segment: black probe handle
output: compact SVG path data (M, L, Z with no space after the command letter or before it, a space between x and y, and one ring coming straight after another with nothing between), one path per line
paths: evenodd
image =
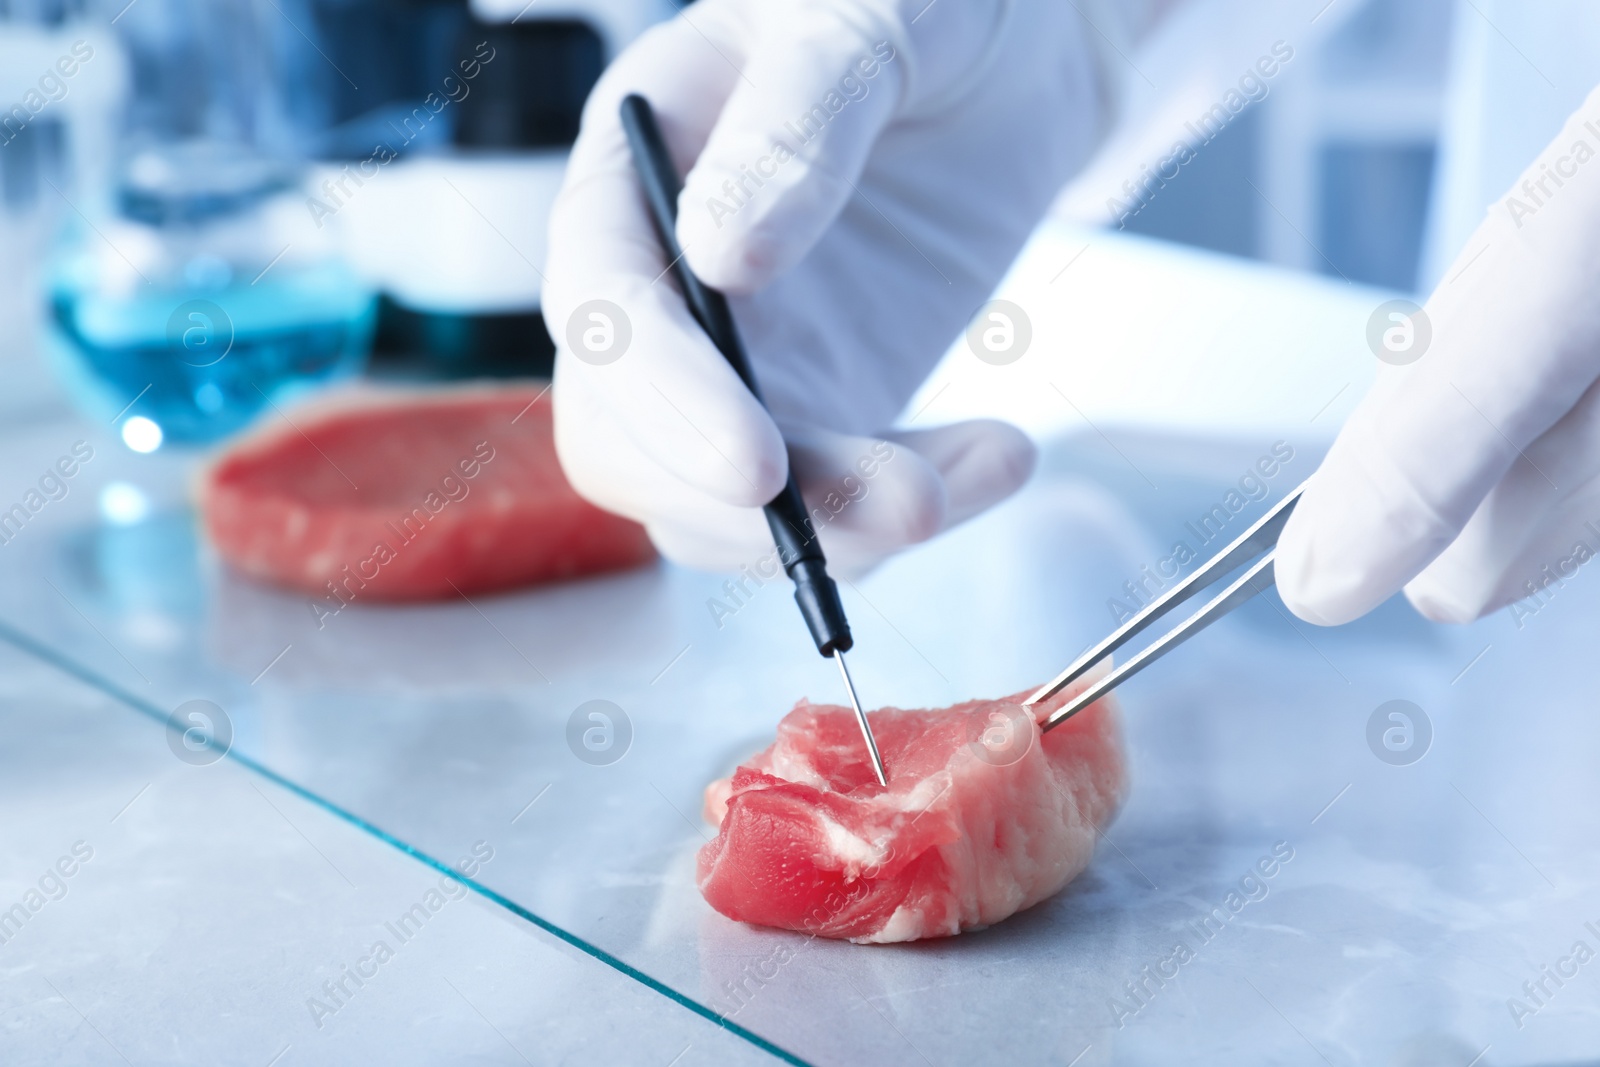
M657 234L692 315L756 399L765 405L725 297L699 280L688 267L675 233L679 197L682 187L649 101L632 93L621 102L620 115ZM851 649L853 640L835 583L827 573L825 558L790 465L789 479L778 495L763 508L784 568L795 585L795 599L822 656Z

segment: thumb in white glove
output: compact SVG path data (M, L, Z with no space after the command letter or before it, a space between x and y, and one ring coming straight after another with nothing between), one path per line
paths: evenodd
M850 500L823 526L824 547L847 568L860 568L984 509L1014 491L1032 470L1033 448L1020 432L991 420L902 434L885 429L1000 278L1064 178L1084 159L1104 126L1102 77L1079 14L1054 0L980 0L956 5L894 0L703 0L639 40L610 68L592 97L551 224L545 307L559 346L555 379L557 447L568 475L580 494L646 524L665 555L692 565L733 570L771 548L759 507L781 489L790 460L813 513L831 490ZM689 264L706 282L727 292L772 415L762 410L691 318L672 284L638 189L616 107L628 91L651 100L686 182L677 232ZM584 333L597 313L614 326L608 351L589 351ZM885 447L890 450L853 500L844 481Z
M1421 613L1439 621L1467 621L1540 591L1600 550L1600 537L1586 524L1600 516L1600 303L1600 99L1596 91L1505 198L1494 205L1424 309L1432 344L1411 365L1382 368L1378 382L1344 428L1284 531L1278 549L1277 580L1287 606L1307 621L1333 625L1356 618L1402 588Z

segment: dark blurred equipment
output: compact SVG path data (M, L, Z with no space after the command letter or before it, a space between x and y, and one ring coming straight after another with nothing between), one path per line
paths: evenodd
M323 201L343 248L381 290L372 371L383 376L437 378L550 374L555 350L539 310L545 224L587 96L611 55L643 27L676 9L671 0L589 0L547 17L535 5L393 0L308 0L327 60L314 64L293 105L299 121L320 131L309 140L329 171L361 166L359 188L347 186L347 202Z
M476 83L476 91L462 103L453 140L459 147L482 149L567 148L576 140L583 104L605 65L604 45L596 29L583 21L564 20L488 26L474 22L462 36L462 55L480 40L486 40L499 57L496 63L485 66Z
M548 376L553 372L554 348L540 312L472 313L433 312L413 310L384 295L379 301L372 371L380 376L403 378L440 378Z
M594 27L574 19L489 26L469 18L459 35L458 54L471 55L476 44L486 41L496 59L483 67L470 93L460 104L450 139L455 148L468 151L514 153L520 150L569 148L577 136L582 105L604 67L604 45ZM449 311L410 307L387 295L380 303L376 353L378 372L449 377L551 375L555 348L539 310Z

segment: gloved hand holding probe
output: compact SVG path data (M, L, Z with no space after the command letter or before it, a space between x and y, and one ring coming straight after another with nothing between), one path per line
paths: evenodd
M771 537L759 509L782 488L790 459L813 511L834 493L821 534L828 557L843 569L859 569L989 507L1018 489L1033 468L1034 448L1020 430L988 419L930 429L888 430L905 404L1004 273L1065 179L1085 161L1109 123L1110 95L1101 42L1073 5L1051 0L983 0L929 5L926 0L703 0L637 41L607 72L590 99L551 226L544 308L560 348L555 372L557 445L570 480L590 500L643 522L665 555L692 566L732 570L771 551ZM704 281L728 294L773 415L764 412L693 320L667 274L618 120L618 102L631 91L651 101L686 181L677 231L689 264Z

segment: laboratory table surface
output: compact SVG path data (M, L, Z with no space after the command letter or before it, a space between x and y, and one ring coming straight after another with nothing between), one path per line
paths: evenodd
M1398 599L1352 626L1322 630L1290 617L1274 594L1257 599L1121 689L1133 790L1086 872L1058 896L985 932L906 946L855 946L737 924L709 910L693 884L702 788L766 740L797 698L839 699L837 674L808 647L782 580L744 584L659 563L632 572L495 596L387 608L356 602L333 615L228 572L199 535L189 492L199 456L172 449L136 456L103 424L44 399L6 409L0 439L0 509L82 440L95 454L0 552L0 1062L25 1064L923 1064L1273 1064L1546 1065L1600 1062L1600 719L1593 714L1600 579L1580 570L1537 607L1458 628L1429 625ZM906 413L912 426L983 413L1010 414L1042 440L1040 471L1026 491L994 511L843 586L859 645L852 664L867 703L932 707L1038 684L1109 628L1184 547L1201 559L1305 477L1373 373L1367 317L1389 294L1053 225L1039 234L1002 292L1033 317L1034 350L1011 366L990 366L958 346ZM615 705L612 746L598 754L573 741L574 714L595 699ZM227 750L184 743L197 713L226 736Z

